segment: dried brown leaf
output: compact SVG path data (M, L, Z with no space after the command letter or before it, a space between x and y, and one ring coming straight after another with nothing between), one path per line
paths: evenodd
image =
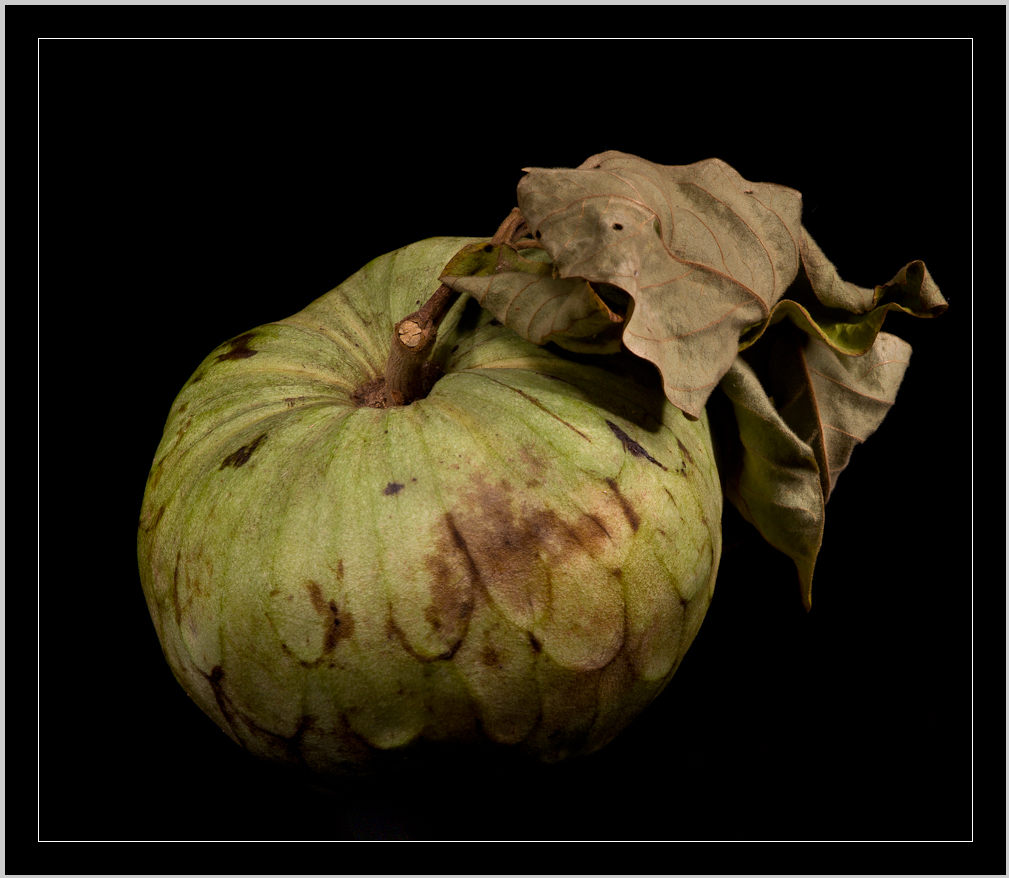
M721 160L711 159L684 166L661 166L617 151L596 155L577 169L529 169L517 188L519 205L530 229L550 255L560 276L610 284L625 290L634 302L623 335L624 344L633 352L658 365L668 398L690 417L698 417L710 394L734 361L742 334L764 323L796 275L800 262L801 196L789 187L747 181Z

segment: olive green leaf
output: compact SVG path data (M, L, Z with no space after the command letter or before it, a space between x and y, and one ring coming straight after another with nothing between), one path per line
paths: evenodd
M737 355L741 335L767 324L772 310L796 276L800 266L801 200L799 193L781 185L749 182L721 160L711 159L684 166L662 166L612 150L592 157L577 169L529 169L518 185L518 206L536 240L546 249L560 277L613 285L627 292L633 302L623 333L623 342L632 352L654 363L662 374L667 398L691 418L698 417L708 398Z
M609 308L590 283L581 277L563 278L556 276L555 270L544 250L529 248L520 251L507 244L477 242L464 247L443 270L440 280L456 291L471 295L500 322L527 340L540 345L553 341L567 349L611 353L619 349L622 318Z

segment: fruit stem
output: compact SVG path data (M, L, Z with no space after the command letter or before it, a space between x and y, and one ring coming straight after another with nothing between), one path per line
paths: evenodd
M429 300L416 311L399 321L395 327L383 378L377 379L354 393L358 403L375 407L403 406L427 395L437 377L437 366L428 359L435 342L439 325L457 297L457 293L442 283ZM518 208L514 208L501 224L491 240L491 244L513 244L525 229L525 223Z
M427 360L436 339L439 325L456 298L457 293L443 283L425 304L420 308L397 323L394 330L390 352L385 369L385 384L384 393L386 406L407 405L429 392L434 374L434 366Z

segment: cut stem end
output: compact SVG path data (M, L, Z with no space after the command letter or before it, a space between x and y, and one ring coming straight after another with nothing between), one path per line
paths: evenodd
M437 365L428 360L435 345L439 325L457 297L457 293L443 283L423 306L397 323L394 330L384 374L359 388L352 396L356 404L378 408L408 405L428 394L441 373Z

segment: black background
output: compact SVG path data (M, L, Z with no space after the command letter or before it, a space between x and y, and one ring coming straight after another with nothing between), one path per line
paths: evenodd
M674 10L586 7L545 32L574 39L470 39L478 35L524 36L526 13L512 8L372 11L375 39L86 39L80 36L347 36L356 32L342 10L224 9L206 17L167 8L51 12L36 27L66 38L38 42L39 567L37 598L40 667L28 678L16 725L38 717L38 760L25 785L22 837L49 842L364 840L821 842L817 845L565 846L561 867L514 844L478 848L232 845L225 851L228 872L1004 872L1004 593L1001 575L976 570L975 474L1000 486L1002 471L972 457L974 437L990 446L1000 420L1001 372L996 372L996 412L975 423L974 400L990 374L974 362L982 333L973 306L989 288L975 262L981 148L993 149L995 207L1004 192L1004 73L997 57L991 134L974 127L971 86L982 43L950 39L809 39L850 18L793 31L813 10ZM910 259L923 258L951 306L938 321L891 315L885 328L910 340L915 351L896 405L876 435L857 449L830 502L810 614L801 609L793 568L727 511L725 555L713 604L694 645L667 691L622 738L591 759L546 769L496 768L319 791L249 760L183 695L163 659L143 601L135 559L135 530L146 477L173 396L205 355L226 338L297 311L377 255L431 235L489 235L512 206L523 166L570 166L611 147L670 165L718 155L749 179L784 183L804 193L804 223L845 278L865 286L885 281ZM22 849L8 831L9 872L213 872L212 847L48 844ZM881 36L974 36L1003 31L1004 11L925 10L873 20ZM38 31L25 11L7 7L8 47L16 24L28 38L27 70ZM1002 305L1002 228L998 228L994 301Z

